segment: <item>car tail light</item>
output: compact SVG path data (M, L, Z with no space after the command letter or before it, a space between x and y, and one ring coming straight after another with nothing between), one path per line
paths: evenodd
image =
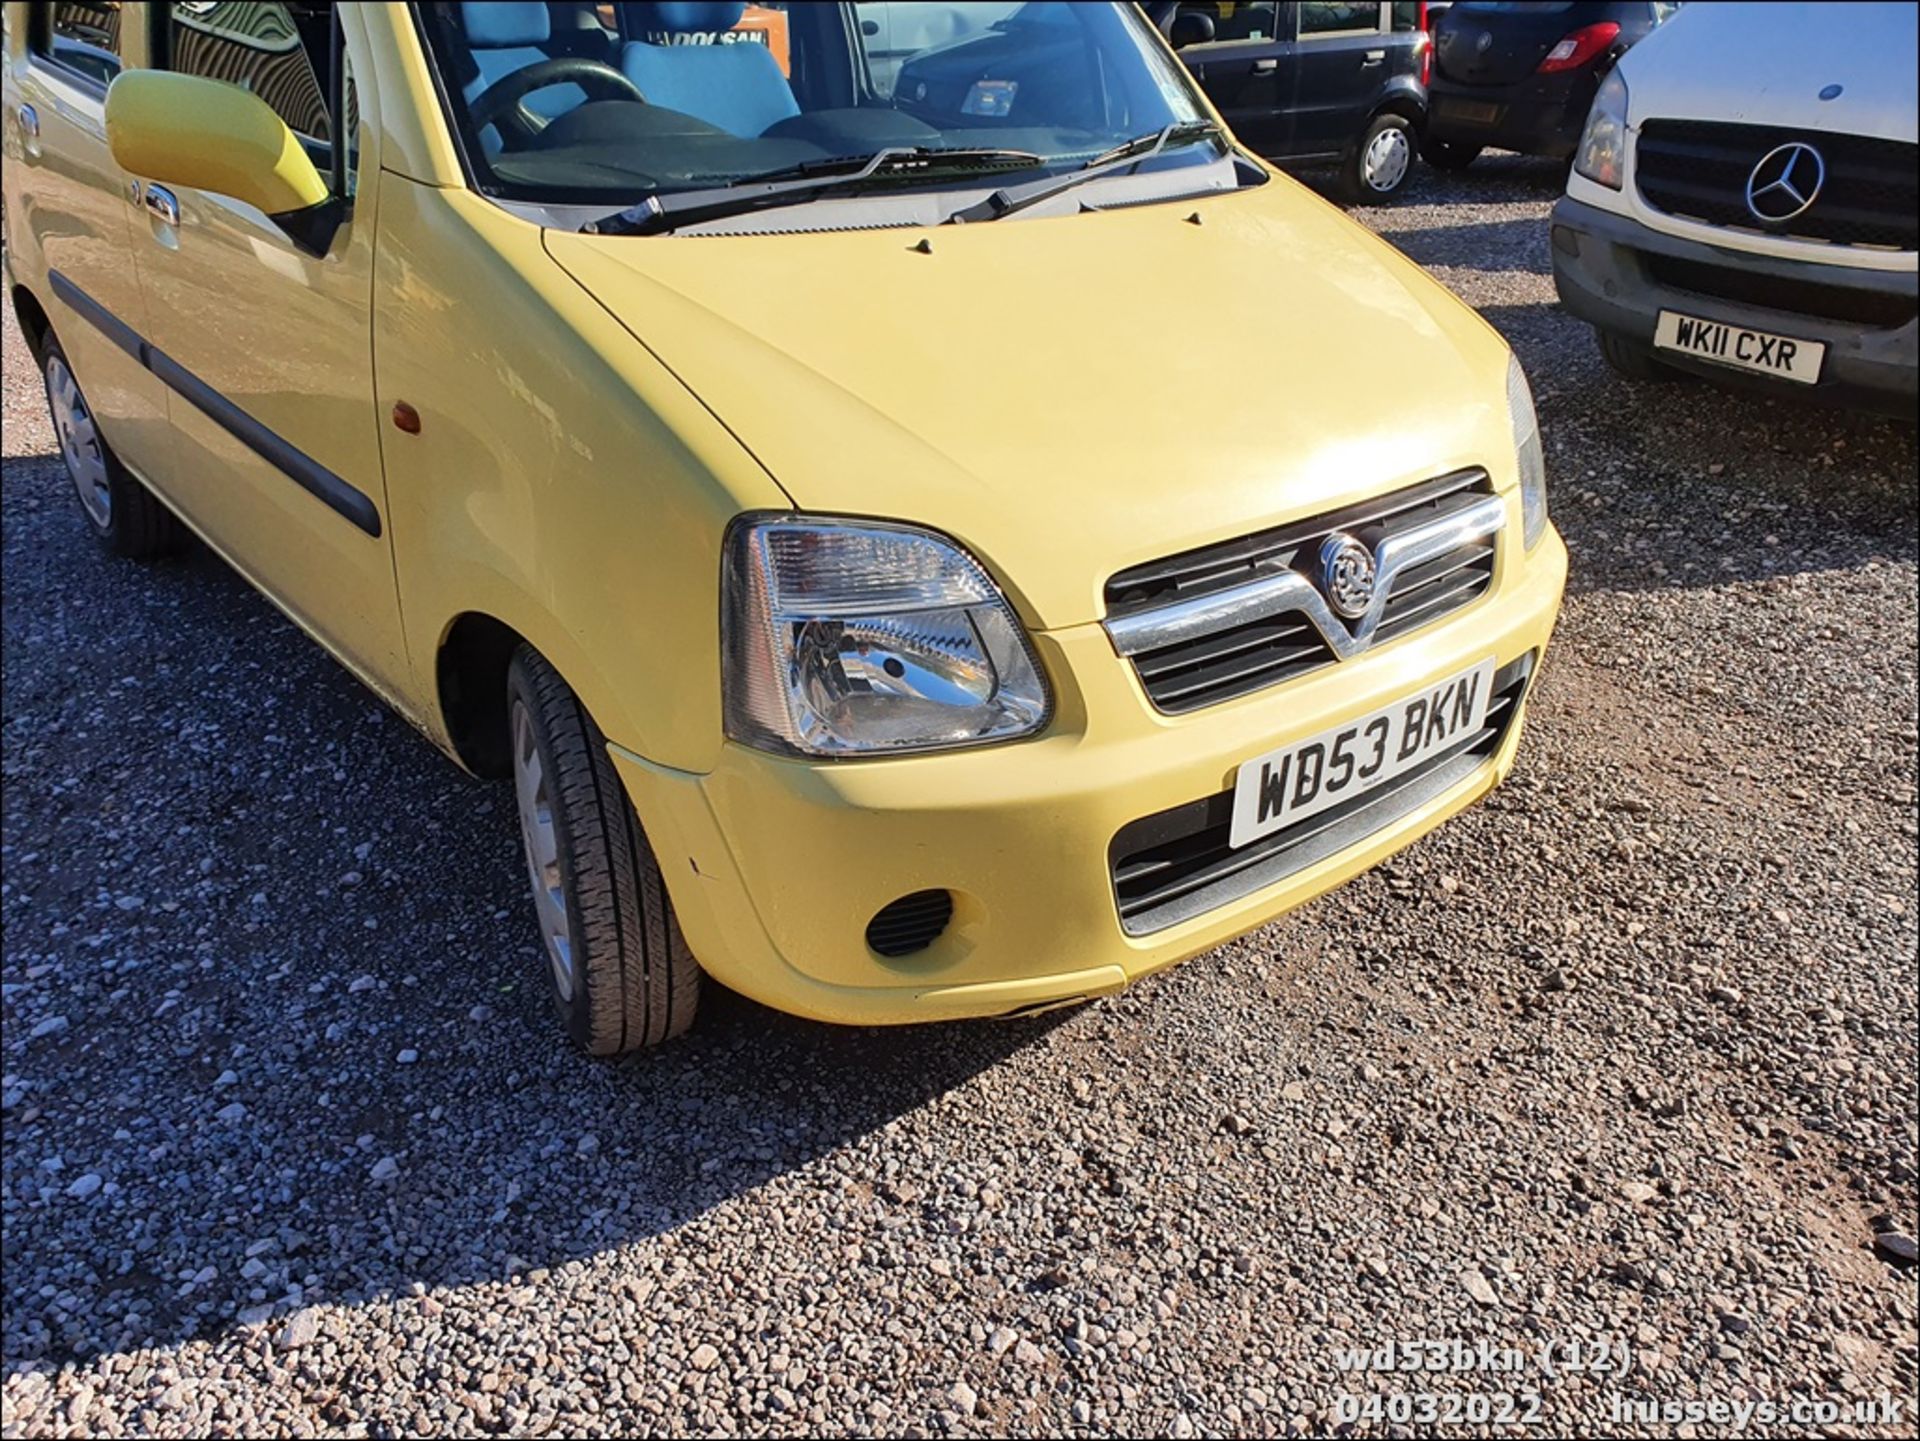
M1423 87L1430 84L1432 75L1434 42L1426 0L1419 0L1417 12L1417 28L1420 33L1421 67L1420 80Z
M1537 74L1551 74L1580 68L1586 65L1615 40L1621 27L1612 21L1579 28L1564 36L1548 53L1539 66Z

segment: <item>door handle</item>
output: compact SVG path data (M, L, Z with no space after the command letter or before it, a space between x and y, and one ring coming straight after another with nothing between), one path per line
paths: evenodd
M19 108L17 114L19 125L24 137L28 139L37 139L40 134L40 124L36 109L29 103L22 103Z
M1364 53L1363 66L1372 66L1381 63L1385 57L1385 50L1371 50Z
M170 226L179 226L179 211L176 198L172 192L164 187L150 184L146 187L145 204L149 211Z
M1266 74L1273 73L1277 68L1277 59L1271 58L1254 60L1251 68L1253 74Z

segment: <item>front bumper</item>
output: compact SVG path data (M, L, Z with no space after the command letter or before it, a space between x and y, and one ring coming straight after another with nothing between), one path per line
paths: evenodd
M1489 761L1412 812L1280 881L1147 936L1127 935L1120 920L1109 863L1109 843L1129 822L1228 788L1238 763L1294 739L1305 739L1492 655L1500 666L1547 647L1564 586L1567 551L1553 532L1523 562L1512 545L1491 594L1434 627L1273 690L1177 718L1154 713L1098 624L1035 637L1060 696L1048 734L1029 742L895 760L810 765L730 745L711 774L668 771L615 747L614 758L649 833L690 948L716 980L778 1009L836 1023L877 1024L1014 1013L1116 991L1135 978L1247 932L1378 862L1491 790L1511 769L1522 725L1516 720ZM926 951L891 962L868 950L863 932L873 913L900 896L934 887L953 893L956 911L946 933ZM1515 494L1508 534L1521 529Z
M1451 143L1466 146L1484 146L1559 159L1573 155L1598 84L1589 70L1531 77L1506 85L1463 85L1436 74L1430 84L1430 103L1426 134ZM1461 106L1492 106L1491 118L1473 118L1462 112Z
M1787 394L1912 416L1920 386L1920 323L1913 318L1920 279L1913 270L1894 272L1762 255L1673 236L1569 196L1558 200L1551 214L1551 250L1558 296L1568 312L1604 331L1650 347L1661 309L1825 343L1827 354L1819 381L1811 386L1773 379L1676 353L1658 352L1662 363L1719 380ZM1705 274L1718 270L1771 289L1775 300L1829 294L1852 307L1863 297L1883 297L1908 318L1896 326L1875 325L1709 294L1660 282L1654 273L1667 258Z

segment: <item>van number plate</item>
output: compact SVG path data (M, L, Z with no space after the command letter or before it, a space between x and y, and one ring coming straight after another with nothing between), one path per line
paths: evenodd
M1495 666L1491 656L1476 666L1342 726L1242 763L1236 773L1229 846L1238 848L1374 788L1449 749L1484 727Z
M1824 344L1697 318L1663 310L1658 315L1654 341L1656 348L1674 351L1726 365L1805 384L1817 383L1826 349Z

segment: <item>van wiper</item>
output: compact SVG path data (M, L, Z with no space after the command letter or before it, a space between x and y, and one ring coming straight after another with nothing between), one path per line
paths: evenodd
M1227 140L1227 132L1214 120L1200 119L1170 124L1157 132L1133 138L1097 155L1078 168L1063 175L1045 177L1021 186L1000 189L977 203L953 212L944 223L970 223L998 220L1102 176L1144 162L1172 146L1180 145L1211 136Z
M993 148L945 149L923 147L888 147L870 155L810 161L715 187L650 196L635 205L581 227L587 233L628 236L659 234L683 226L788 203L808 195L855 189L872 182L896 183L927 178L940 173L1024 168L1045 163L1041 155L1025 151Z

